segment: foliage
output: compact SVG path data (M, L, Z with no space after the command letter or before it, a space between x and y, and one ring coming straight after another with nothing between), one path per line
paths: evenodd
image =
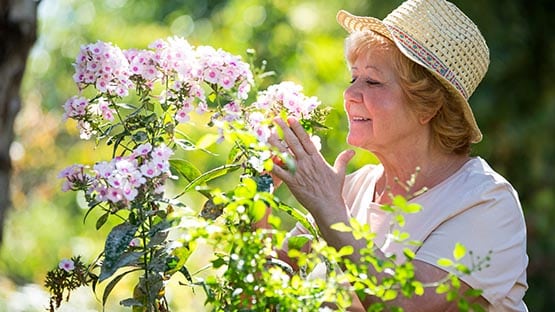
M184 205L177 199L190 191L197 191L208 198L208 202L218 206L207 184L211 180L239 169L243 171L244 181L254 182L254 189L239 185L232 192L234 196L233 205L239 205L246 194L256 194L256 182L245 178L250 176L263 182L263 171L271 170L273 152L267 143L273 118L295 117L301 119L309 133L320 127L325 116L316 98L304 96L301 87L291 82L283 82L258 93L254 101L246 102L255 79L249 65L236 56L209 46L192 47L185 39L175 37L153 42L150 50L121 50L112 44L101 42L85 45L76 59L74 80L79 90L79 95L71 97L64 105L65 117L75 119L82 139L95 138L97 144L113 146L112 160L98 162L92 167L80 164L69 166L60 173L60 177L65 179L63 190L83 191L89 207L85 219L94 210L102 210L95 227L99 230L111 217L122 220L108 233L103 252L91 267L100 269L99 273L88 272L89 277L84 283L92 282L94 289L96 284L110 279L102 296L103 305L118 282L131 272L142 271L132 298L122 301L122 305L135 307L145 311L168 311L164 282L179 272L190 278L184 265L190 253L185 246L176 246L168 237L178 219L173 217L174 210ZM225 165L203 172L187 159L169 159L174 152L196 150L197 146L178 125L189 121L194 110L200 114L210 112L209 125L218 128L217 142L224 141L227 134L234 143ZM172 169L189 182L180 194L173 198L167 197L165 185L168 178L173 179ZM46 284L54 293L51 306L59 306L60 287L66 287L63 281L58 285L48 278ZM264 215L266 205L260 200L254 204L257 220ZM290 163L286 156L274 153L275 157L282 157L284 162ZM132 87L136 93L136 97L128 96ZM92 88L91 95L85 98L84 93ZM68 283L67 290L75 288L74 283ZM187 246L196 241L186 241ZM259 76L268 75L262 71Z
M327 114L317 98L305 96L300 85L285 81L251 95L255 81L269 75L263 69L250 71L254 65L224 51L207 46L193 46L181 37L153 41L148 50L122 49L101 41L83 46L76 59L74 79L79 93L64 103L65 117L75 120L81 138L112 147L112 160L98 161L93 165L74 164L61 171L59 177L64 179L63 190L83 192L88 208L85 219L94 211L101 211L94 225L98 231L111 218L119 221L107 233L103 251L88 267L78 257L61 261L57 268L47 273L45 285L51 292L50 312L60 307L64 292L70 293L79 286L91 285L94 291L99 284L106 283L101 295L103 307L116 286L133 273L139 272L132 296L119 303L136 311L170 311L165 285L176 274L182 275L191 287L201 286L207 294L206 304L218 311L253 310L312 311L329 304L339 309L347 309L351 303L351 290L363 298L368 295L379 298L384 302L369 307L370 311L380 311L401 292L405 296L422 295L425 286L416 280L411 260L415 257L410 248L404 251L407 261L397 261L395 254L384 259L375 255L372 234L368 226L352 222L351 227L337 226L339 230L352 231L354 238L368 241L368 248L360 250L363 260L355 264L344 257L353 253L351 245L337 251L318 239L318 232L300 211L283 203L273 192L272 178L268 174L275 162L295 171L295 161L286 153L279 153L268 142L275 118L298 118L316 143L320 140L314 133L325 128L323 124ZM193 113L209 115L203 129L216 128L215 144L229 141L231 145L224 164L208 170L197 167L186 152L199 149L210 154L206 148L201 148L180 126L191 121ZM268 209L285 211L310 230L313 241L311 253L298 251L308 240L286 239L285 232L278 230L278 219L272 219L273 229L257 229L252 225L265 217ZM212 246L215 254L207 269L214 272L203 279L190 272L187 265L188 258L203 241ZM383 208L394 215L394 225L404 226L404 214L417 212L420 208L401 197L394 197L392 205ZM459 300L462 311L474 307L458 296L458 276L453 274L437 284L437 292L446 293L448 300ZM302 267L299 275L286 269L287 265L279 265L276 251L287 243L290 255ZM185 205L182 198L195 191L207 197L199 217L188 212L197 210ZM213 184L216 178L234 173L240 171L239 182L226 192ZM167 184L182 177L187 183L177 195L168 192ZM444 258L440 264L452 266L462 274L469 274L474 270ZM319 264L327 267L325 277L311 278L304 273L314 271ZM391 272L391 276L380 280L367 274L371 265L376 272ZM391 239L404 243L409 235L394 229ZM464 256L464 247L455 246L455 262ZM344 273L335 270L343 266Z

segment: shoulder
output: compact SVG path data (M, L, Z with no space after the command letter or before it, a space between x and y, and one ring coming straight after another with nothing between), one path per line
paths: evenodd
M423 195L423 202L442 200L447 200L452 203L460 203L461 205L452 205L464 210L478 206L484 206L497 207L500 205L487 205L494 203L502 204L506 209L508 205L520 211L520 201L517 192L514 188L503 176L498 173L483 159L479 157L473 157L463 167L453 175L436 187L433 188Z
M494 305L510 305L509 297L514 297L519 304L526 289L526 269L528 261L526 253L526 228L521 206L517 193L510 183L481 158L473 158L443 185L439 188L430 190L426 201L428 205L435 205L434 209L424 204L424 209L431 208L427 216L438 216L437 220L430 227L430 231L422 237L423 244L418 252L417 258L434 265L440 257L449 257L455 243L460 242L477 257L489 257L488 267L474 272L468 276L463 276L462 279L473 288L484 290L484 297ZM476 258L466 257L461 261L469 267L474 266Z
M521 209L520 202L517 191L514 188L504 177L497 172L483 159L479 157L471 159L466 165L460 176L462 186L469 191L467 195L475 194L480 202L485 201L490 201L501 202L505 205L509 205L519 210Z

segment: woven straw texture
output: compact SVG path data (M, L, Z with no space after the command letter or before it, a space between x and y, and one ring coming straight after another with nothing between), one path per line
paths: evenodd
M453 4L444 0L408 0L393 11L382 21L376 18L355 16L343 10L338 12L337 17L338 22L349 32L368 30L374 31L392 40L406 57L430 70L454 96L462 106L466 119L474 133L472 142L479 142L482 136L468 102L469 98L485 75L489 64L489 50L483 37L475 24L459 9Z

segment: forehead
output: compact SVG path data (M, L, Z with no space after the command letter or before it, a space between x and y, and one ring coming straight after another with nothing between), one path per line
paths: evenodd
M355 56L353 61L349 63L349 68L352 73L357 74L369 73L373 74L377 74L385 78L391 76L395 76L396 71L394 69L393 59L389 50L378 47L374 47L365 50L359 54Z
M354 32L349 35L345 41L345 53L348 64L353 65L357 59L381 51L391 51L396 48L393 42L386 38L372 31L360 31L358 32Z

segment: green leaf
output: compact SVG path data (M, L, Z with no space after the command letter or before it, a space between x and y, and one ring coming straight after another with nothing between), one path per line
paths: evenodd
M295 249L295 250L299 250L307 243L311 240L311 236L303 235L298 235L296 236L290 237L287 242L289 251L290 250Z
M466 255L466 248L461 244L457 242L453 251L453 253L454 259L458 261L459 260Z
M258 200L254 202L254 204L249 211L251 215L254 222L260 221L265 215L266 214L267 206L265 202L263 201Z
M318 231L313 224L310 223L305 215L294 208L283 203L278 203L278 205L274 208L276 208L283 211L287 213L291 216L310 232L314 237L318 237Z
M197 141L197 146L198 148L203 150L207 148L216 143L219 138L219 136L215 134L211 133L208 133L204 135Z
M149 242L148 243L147 248L152 248L160 245L165 241L168 236L168 231L160 230L162 231L157 231L157 232L153 234Z
M114 264L110 267L105 266L105 262L101 268L101 273L99 277L100 282L109 277L113 275L117 269L122 268L128 266L134 266L138 264L138 260L143 254L139 252L126 252L121 255Z
M411 249L405 248L404 247L403 252L404 254L407 259L412 260L415 258L415 254Z
M448 292L450 289L449 285L443 283L441 284L436 287L436 293L441 294Z
M128 298L120 301L120 305L126 307L140 307L143 305L139 300L132 298Z
M408 203L407 205L402 208L403 212L410 214L417 213L422 209L422 206L420 204L414 203Z
M227 164L222 166L215 168L202 174L196 178L191 181L188 185L186 185L181 194L176 197L178 197L184 194L194 188L214 179L241 168L241 164Z
M297 167L296 162L294 157L288 154L285 154L282 158L285 164L285 166L290 173L293 174L296 172Z
M347 245L345 246L344 246L337 252L338 256L342 257L346 256L351 255L353 254L354 250L353 246Z
M237 198L242 199L251 199L256 195L257 189L257 182L250 178L244 178L241 182L241 184L235 188L234 192L234 196Z
M123 277L130 273L140 270L140 269L136 268L138 269L133 269L125 272L117 276L109 282L105 289L103 294L102 303L103 307L104 307L108 298L110 294L114 288L119 282Z
M477 297L482 295L483 291L480 289L467 289L464 293L465 296L472 297Z
M219 257L217 258L216 259L212 261L212 264L214 268L218 268L222 267L222 266L227 264L225 260L223 258Z
M407 200L403 196L397 195L393 198L392 205L402 209L403 210L407 205Z
M454 265L453 261L447 258L442 258L437 261L437 264L443 267L450 267Z
M189 140L185 139L174 139L175 144L185 151L189 151L196 150L197 148L194 143Z
M460 263L455 265L456 270L464 274L471 274L471 270L465 265Z
M415 281L414 282L413 280L412 285L414 288L414 293L419 296L422 296L424 293L424 288L421 282Z
M99 218L96 223L96 230L99 230L106 222L107 221L110 214L110 212L106 212L106 213L99 217Z
M179 270L180 274L181 272L185 278L191 283L193 283L193 279L189 271L185 266L181 266L181 268Z
M397 296L397 291L391 289L387 289L381 298L382 300L387 301L395 299Z
M89 202L89 207L83 218L83 223L85 223L87 218L92 211L92 210L98 206L99 206L100 202L96 202L92 203Z
M401 214L399 214L395 216L396 222L400 227L404 227L405 223L405 217Z
M104 261L101 268L101 273L99 277L99 281L102 281L110 276L119 268L130 263L126 262L122 262L119 258L125 253L139 226L127 223L122 223L122 224L115 226L108 235L106 241L104 251Z
M239 144L235 144L231 149L228 154L227 161L226 159L227 164L236 163L239 158L243 155L242 150Z
M145 142L148 138L148 136L146 132L144 131L137 131L132 135L132 139L136 142Z
M188 259L192 253L194 248L196 245L195 241L191 241L187 246L184 246L176 248L172 251L172 256L173 254L176 258L177 256L177 262L173 265L167 273L172 274L180 270L185 264Z
M380 206L380 209L384 211L389 213L393 213L395 211L391 205L387 204Z
M336 224L332 224L330 228L336 231L341 232L351 232L352 230L352 228L344 223L334 223Z
M199 177L203 173L192 163L184 159L170 159L170 168L177 172L189 182L190 182Z
M126 109L133 110L137 109L137 107L131 104L127 103L119 102L115 102L114 104L119 107L122 108Z

